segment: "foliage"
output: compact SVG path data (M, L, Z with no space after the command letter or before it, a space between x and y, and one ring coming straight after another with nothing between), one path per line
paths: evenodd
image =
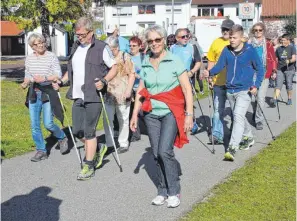
M296 15L297 14L293 15L287 18L287 23L284 28L284 31L289 34L292 38L296 38Z

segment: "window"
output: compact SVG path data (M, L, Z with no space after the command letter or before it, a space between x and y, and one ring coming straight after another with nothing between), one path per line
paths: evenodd
M132 5L130 6L123 6L113 7L112 10L113 16L132 16Z
M224 11L222 5L198 5L198 15L199 17L206 16L222 16L224 15ZM215 13L215 9L218 9L218 13L216 15Z
M120 33L126 33L126 25L125 24L121 24L120 27Z
M155 5L139 5L138 8L138 13L141 14L155 14Z
M182 4L174 4L174 12L181 13L182 11ZM171 13L172 7L172 5L168 4L166 4L166 13Z
M20 44L24 44L24 41L22 37L19 37L18 40L19 45Z
M155 25L155 22L139 22L138 24L139 28L144 29L152 26Z
M224 16L224 9L222 8L218 8L218 11L217 16Z

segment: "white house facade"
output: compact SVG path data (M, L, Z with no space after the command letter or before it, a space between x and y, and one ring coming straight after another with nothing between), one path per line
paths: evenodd
M105 30L111 25L117 25L117 27L120 27L120 34L123 36L131 36L136 33L142 31L146 28L152 25L157 24L163 26L168 31L168 35L172 33L172 8L171 1L148 1L144 0L141 2L128 1L126 2L119 2L117 6L104 6L104 12ZM175 1L174 10L173 29L174 33L177 28L185 28L189 24L191 15L191 0L185 0L183 1Z

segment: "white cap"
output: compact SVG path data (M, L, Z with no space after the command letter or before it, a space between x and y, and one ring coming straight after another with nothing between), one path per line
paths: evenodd
M117 28L117 26L115 25L109 25L107 31L106 29L106 33L113 33Z

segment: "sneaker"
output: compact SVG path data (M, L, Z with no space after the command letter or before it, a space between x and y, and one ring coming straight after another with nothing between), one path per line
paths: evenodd
M288 99L287 104L288 105L292 105L292 99Z
M65 136L64 138L58 141L60 149L60 153L63 154L65 154L68 150L68 138Z
M277 106L276 105L276 101L277 103L276 99L272 98L271 100L270 98L270 105L273 107Z
M193 123L193 127L191 131L191 135L193 135L197 133L198 133L199 128L197 123L195 120Z
M234 161L235 158L234 157L237 150L235 150L237 149L231 146L229 146L229 149L228 147L227 151L224 156L224 159L230 161Z
M199 92L201 93L199 94L204 95L204 91L203 90Z
M215 136L213 136L214 145L217 145L224 144L224 143L223 139L220 139ZM209 135L209 141L212 145L212 135Z
M94 176L94 168L90 168L87 164L84 164L83 168L77 177L77 180L87 180Z
M108 149L108 148L105 144L101 144L101 146L99 152L96 153L94 163L95 161L95 168L98 169L102 164L103 159Z
M169 196L167 200L166 199L167 203L167 207L170 208L175 208L179 206L180 204L180 199L179 195L174 195L176 196Z
M239 147L240 150L247 150L251 147L252 147L255 141L254 140L252 137L244 137L242 141L240 142Z
M153 204L151 205L158 205L156 206L163 205L165 203L166 199L164 196L159 195L153 199L151 203Z
M259 130L263 130L263 126L262 122L258 122L257 124L256 122L256 129Z
M48 158L48 156L46 152L38 151L36 153L31 159L32 162L38 162L40 161Z
M124 153L128 151L129 149L129 145L128 147L126 146L120 146L117 150L117 152L121 154L122 153Z

